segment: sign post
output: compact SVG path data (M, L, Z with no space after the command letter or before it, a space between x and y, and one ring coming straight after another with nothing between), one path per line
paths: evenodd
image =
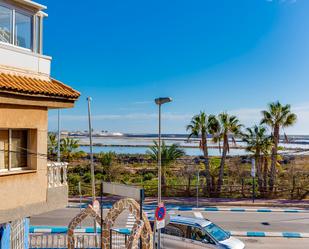
M165 207L163 203L160 203L156 209L155 213L156 221L156 227L158 230L165 227L166 208Z
M255 164L255 160L253 157L252 161L251 174L253 182L252 183L252 201L254 204L255 200L255 183L256 169Z

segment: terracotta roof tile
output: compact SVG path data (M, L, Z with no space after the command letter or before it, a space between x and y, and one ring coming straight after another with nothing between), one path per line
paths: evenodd
M15 74L5 73L0 72L0 92L2 91L14 93L35 95L50 97L58 97L72 100L76 100L80 95L80 93L72 88L64 84L57 80L51 78L49 79L45 79Z

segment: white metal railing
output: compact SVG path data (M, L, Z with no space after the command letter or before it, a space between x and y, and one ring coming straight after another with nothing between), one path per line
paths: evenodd
M32 249L38 248L42 249L53 248L53 249L58 248L67 248L67 242L68 238L67 234L61 234L41 233L43 234L37 233L30 233L29 236L29 248ZM74 247L77 248L100 248L100 234L75 234L74 237L75 244Z
M24 234L25 228L24 223L24 219L19 219L21 220L16 220L11 222L11 228L10 237L11 249L20 249L24 248L24 238L25 238Z
M48 182L48 187L50 188L67 185L67 163L61 162L60 163L56 162L48 162L47 166Z

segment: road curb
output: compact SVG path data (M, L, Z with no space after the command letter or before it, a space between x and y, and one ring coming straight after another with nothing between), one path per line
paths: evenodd
M201 197L200 201L200 205L209 207L216 206L242 207L251 207L260 208L264 207L271 208L294 208L309 209L309 203L308 201L304 201L299 203L295 202L294 203L291 201L287 203L283 203L285 202L290 200L274 200L279 202L275 203L267 202L257 202L253 203L248 201L249 202L244 202L236 200L234 201L236 202L232 202L226 201L228 202L220 201L216 202L215 200L203 200ZM193 203L188 201L182 200L177 201L177 200L173 201L172 197L168 200L164 197L163 200L166 204L166 205L183 206L190 205ZM145 203L151 205L155 205L153 204L157 202L152 199L147 199L146 197ZM74 203L79 203L80 199L77 197L75 198L71 198L70 197L69 202ZM83 199L82 200L83 203L87 203L91 201L91 197L87 197ZM112 202L114 201L116 200L112 200ZM281 201L282 203L278 203Z
M218 207L204 207L198 208L187 206L177 206L171 205L173 206L166 205L167 210L170 211L170 210L177 211L192 211L213 212L223 212L221 211L228 212L256 212L265 213L274 212L295 213L309 213L309 210L297 209L277 209L257 208L248 208L234 207L230 208ZM155 210L156 206L154 205L144 205L144 210L147 211L151 211ZM78 203L78 205L69 205L66 207L71 208L86 208L88 204L82 204L81 207ZM112 207L112 205L111 204L107 204L103 207L108 209Z
M271 237L296 238L309 238L309 233L288 232L270 232L252 231L245 232L239 231L232 231L229 233L233 236L240 237Z
M292 238L309 238L309 233L287 232L273 232L251 231L228 231L232 236L241 237L271 237ZM30 226L29 232L32 233L42 233L63 234L67 233L68 229L67 227L63 227L41 226ZM87 227L85 228L78 228L73 231L76 233L94 233L94 229L91 227ZM99 233L101 232L101 228L97 226L97 232Z

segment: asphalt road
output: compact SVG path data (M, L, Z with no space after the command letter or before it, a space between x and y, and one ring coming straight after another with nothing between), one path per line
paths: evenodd
M239 239L245 243L246 249L308 249L309 241L309 239L298 239L276 238L254 238L242 237L238 237L238 239ZM180 241L172 243L167 241L164 241L164 235L162 239L162 244L161 248L164 249L177 248L181 249L186 248L195 249L208 248L210 247L202 247L197 245L191 244L184 244L184 242L180 242Z
M243 213L233 212L200 212L203 216L203 217L208 219L225 229L231 231L253 231L276 232L296 232L309 233L309 213L291 213L275 212L269 213L247 212ZM194 212L175 212L185 216L190 216L194 217Z
M223 228L232 231L254 231L277 232L296 232L309 233L309 213L282 213L278 212L268 213L246 212L245 213L231 212L227 212L200 212L204 217L209 219ZM260 238L238 237L246 244L246 248L253 249L274 249L278 248L283 249L309 249L309 239L268 238ZM72 218L79 212L79 208L66 208L31 217L31 225L42 226L67 226ZM116 226L121 227L125 227L127 213L125 212L117 219ZM179 215L191 216L195 216L194 212L190 211L182 212L178 210ZM93 226L93 220L89 218L85 221L83 221L82 226ZM104 210L104 214L106 214L108 210Z
M230 231L254 231L277 232L294 232L309 233L309 213L291 213L275 212L269 213L247 212L243 213L233 212L200 212L205 218L209 219L223 228ZM40 226L44 225L57 226L67 226L72 218L79 212L79 208L66 208L31 217L31 225L35 225ZM176 212L184 216L190 216L194 217L194 212L190 211L183 212L179 211ZM89 220L83 222L83 226L91 226L93 221ZM104 210L104 214L106 214L108 210ZM122 223L121 219L118 221Z

